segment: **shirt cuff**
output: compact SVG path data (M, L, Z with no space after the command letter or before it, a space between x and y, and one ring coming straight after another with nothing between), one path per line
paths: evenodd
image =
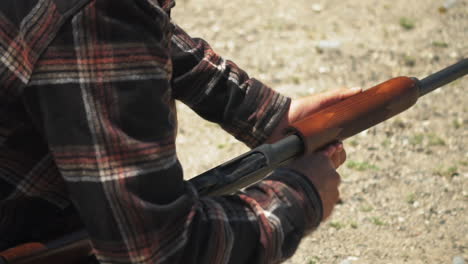
M279 181L289 186L296 194L297 199L301 206L305 217L305 230L310 231L318 227L323 218L323 210L322 201L320 197L319 193L315 187L309 179L304 175L296 171L286 168L279 168L274 171L268 178L268 180L272 180Z
M252 148L264 143L271 134L289 108L291 101L291 99L275 91L266 85L255 79L251 79L245 84L246 88L246 93L245 98L237 114L229 124L224 124L222 125L225 130L247 145Z

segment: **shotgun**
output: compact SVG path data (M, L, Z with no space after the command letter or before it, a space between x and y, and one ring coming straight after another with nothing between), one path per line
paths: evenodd
M273 144L264 144L236 158L203 173L191 180L201 195L220 195L232 193L264 178L270 172L277 167L285 164L305 152L313 152L333 142L340 141L355 135L406 110L415 104L418 98L427 94L434 90L468 74L468 59L466 58L421 80L414 77L396 77L326 108L292 124L289 135L283 139Z
M324 109L293 124L288 135L283 139L275 143L262 145L244 154L205 172L190 180L202 196L210 196L230 194L261 180L276 168L287 163L303 153L315 151L330 143L343 140L359 133L404 111L414 105L419 98L434 90L468 74L468 60L466 58L452 65L421 80L413 77L396 77ZM77 264L86 262L92 254L91 247L85 231L81 230L48 243L28 243L0 252L0 264L57 264L68 263Z

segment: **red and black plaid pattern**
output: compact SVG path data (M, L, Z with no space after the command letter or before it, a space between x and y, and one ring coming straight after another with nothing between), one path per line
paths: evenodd
M101 263L277 263L291 255L306 232L317 226L321 217L320 201L310 182L304 177L288 170L278 170L268 179L236 195L210 198L199 197L191 185L183 180L182 170L176 155L175 142L177 119L174 104L175 100L181 100L203 117L219 124L227 131L250 146L256 146L265 140L288 108L289 100L249 76L235 64L219 57L204 40L191 38L170 20L170 10L174 5L174 1L138 0L28 0L16 1L9 0L0 2L0 182L0 247L7 247L52 231L46 227L48 223L60 223L74 215L75 208L88 231L97 257Z

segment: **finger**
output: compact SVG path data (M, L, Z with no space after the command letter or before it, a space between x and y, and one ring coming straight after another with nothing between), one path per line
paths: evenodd
M335 169L339 168L342 164L343 165L346 159L346 152L344 149L341 151L337 151L330 159L332 162Z
M346 158L346 152L344 148L343 142L339 141L338 143L337 141L337 147L338 163L338 167L342 165L345 162Z
M343 89L326 92L322 94L321 95L321 107L326 107L348 98L361 92L362 92L362 89L358 87L354 88L348 89Z
M337 146L334 144L330 144L321 151L319 152L322 152L326 156L331 159L334 155L337 149Z
M341 151L342 148L343 150L343 145L342 141L337 141L330 143L324 147L323 146L322 151L324 151L331 155L332 155L337 151ZM330 152L331 150L331 154Z
M340 199L340 194L338 189L333 189L335 190L329 191L325 194L324 193L320 193L321 198L322 197L326 197L328 199L324 200L323 198L323 204L324 202L323 209L324 209L323 214L323 220L327 219L332 213L335 206L338 202Z
M352 88L343 88L336 91L335 90L336 95L338 98L338 100L342 100L355 95L361 92L362 92L362 88L358 87L354 87ZM333 91L330 92L333 93Z
M338 142L330 144L321 151L329 158L332 163L332 164L335 169L342 165L345 159L346 159L346 155L343 144L340 140Z
M334 182L334 186L339 186L341 183L341 177L339 173L338 173L335 169L331 177L333 182Z
M342 165L343 165L346 160L346 152L343 148L343 150L337 153L338 158L337 159L338 162L337 163L335 169L336 167L336 169Z
M340 165L344 164L344 161L345 163L347 156L347 154L344 148L343 151L341 153L341 161Z
M336 169L341 165L341 155L340 153L342 152L337 152L330 158L333 164L333 168Z
M343 151L344 149L343 143L340 141L339 141L334 144L336 147L338 152Z

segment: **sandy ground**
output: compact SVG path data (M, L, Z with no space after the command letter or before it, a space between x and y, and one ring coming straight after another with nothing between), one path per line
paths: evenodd
M257 0L218 1L212 0L178 0L173 16L174 20L194 36L205 38L223 56L234 61L250 74L288 96L296 97L345 86L368 88L378 83L400 75L422 77L468 56L468 1L422 0L359 0L297 1ZM294 257L285 262L290 264L339 263L459 263L468 262L468 129L468 76L420 99L415 107L398 116L347 140L345 144L349 160L338 170L344 179L341 188L343 203L337 206L333 216L311 235L305 238ZM179 105L180 128L178 142L179 153L187 179L248 150L244 146L212 124L199 119L185 106ZM440 8L448 3L449 9Z

